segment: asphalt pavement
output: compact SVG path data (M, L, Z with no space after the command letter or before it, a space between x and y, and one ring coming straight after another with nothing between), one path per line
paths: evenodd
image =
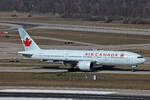
M25 98L23 99L26 100L30 100L27 98L42 98L42 100L45 100L45 98L51 98L51 99L55 98L60 99L58 98L62 99L66 99L77 100L150 100L150 96L139 96L123 95L98 95L94 94L96 95L92 94L93 95L89 94L71 94L67 93L69 94L61 93L20 93L18 92L14 93L4 92L6 93L0 92L0 100L2 96L3 97L7 97L7 100L8 100L8 96L9 98L12 97L13 97L14 100L15 100L14 97L16 97L16 98L21 97Z
M11 24L20 25L25 27L23 28L29 28L36 27L52 29L68 30L77 31L81 31L96 32L101 32L109 34L109 33L124 34L128 34L143 35L150 35L150 29L144 29L128 28L123 28L113 27L109 27L93 26L87 26L75 25L59 24L51 24L41 23L25 22L9 21L0 21L0 23Z
M24 100L28 99L29 100L28 98L38 98L36 99L42 98L39 100L49 99L47 98L52 99L54 98L58 100L58 99L71 100L69 99L74 100L109 100L149 100L150 98L150 91L148 90L137 90L121 89L123 90L117 89L106 89L88 88L71 88L49 87L14 87L16 86L8 87L2 87L1 85L0 94L0 99L3 98L10 98L6 100L8 100L12 98L14 99L16 98L20 98L22 100L21 98L25 98L24 99Z

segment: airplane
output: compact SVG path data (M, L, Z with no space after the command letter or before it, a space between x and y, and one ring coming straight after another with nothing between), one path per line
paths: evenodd
M93 71L94 67L94 66L98 65L107 66L117 66L119 65L130 66L132 67L132 71L134 71L134 68L143 63L146 61L141 55L136 53L125 51L114 51L96 50L53 50L55 49L47 50L41 49L32 39L28 34L22 27L18 27L18 31L22 41L24 47L24 51L17 52L20 54L25 57L29 59L40 60L50 62L62 62L66 65L67 64L71 65L71 69L74 69L74 67L79 67L77 68L81 71Z

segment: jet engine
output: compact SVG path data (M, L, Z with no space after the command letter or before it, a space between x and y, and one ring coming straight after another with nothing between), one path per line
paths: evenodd
M93 63L89 61L79 61L77 65L80 70L85 71L92 71L93 69Z

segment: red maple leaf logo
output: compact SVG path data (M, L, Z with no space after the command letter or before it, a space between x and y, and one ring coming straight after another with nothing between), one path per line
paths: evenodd
M120 57L124 57L124 56L123 52L121 55L120 53Z
M25 46L30 47L32 41L27 38L24 40L23 41Z

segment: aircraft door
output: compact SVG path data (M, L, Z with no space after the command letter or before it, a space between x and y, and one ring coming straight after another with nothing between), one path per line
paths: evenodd
M133 57L131 56L129 56L128 60L129 64L132 64L133 62Z

